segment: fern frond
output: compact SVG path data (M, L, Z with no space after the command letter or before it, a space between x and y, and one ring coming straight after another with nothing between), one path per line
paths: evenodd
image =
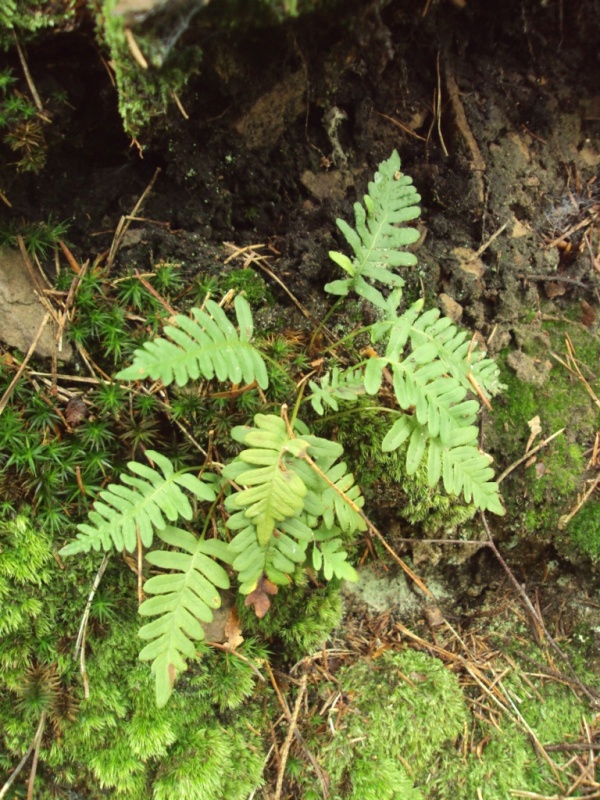
M251 312L247 301L239 294L235 299L235 307L239 328L239 334L220 306L210 299L205 303L206 310L192 308L193 320L183 315L176 315L172 320L174 324L165 327L164 332L168 338L159 337L144 344L142 348L135 351L133 365L117 373L117 378L123 380L139 380L149 377L155 380L161 380L166 386L175 381L180 386L202 377L209 380L216 376L220 381L228 380L235 384L242 382L250 383L256 381L261 388L268 388L267 370L261 355L251 343L253 328Z
M324 405L328 406L335 411L339 410L338 400L353 402L360 396L364 394L364 385L361 377L357 370L349 370L342 372L337 366L321 377L319 384L313 381L309 381L309 386L312 392L309 398L314 410L320 415L324 414Z
M373 358L369 360L365 372L365 389L370 394L378 393L381 383L383 370L389 363L392 368L394 393L400 408L406 411L414 409L417 422L422 426L427 428L428 435L432 438L439 436L444 444L449 444L452 436L457 429L471 427L479 407L476 400L465 400L467 391L456 378L446 377L446 367L441 361L435 359L435 349L429 345L423 345L402 361L385 358Z
M348 472L345 462L340 462L332 466L324 473L329 481L335 485L336 489L326 484L322 497L324 506L322 514L325 527L333 528L335 516L341 529L346 533L350 533L360 530L366 530L367 526L364 520L344 498L340 493L341 492L360 509L364 504L364 499L361 494L359 486L355 484L353 474Z
M368 193L364 198L364 206L359 203L354 204L356 229L352 229L345 221L338 219L336 223L355 253L353 260L338 252L330 252L330 258L347 273L350 277L325 284L325 290L333 294L345 296L352 289L380 308L386 309L386 302L381 292L369 284L366 279L384 284L391 287L402 287L405 282L389 268L415 265L417 261L414 255L400 249L417 241L419 234L416 229L409 227L398 228L396 224L415 219L421 214L418 205L421 199L414 186L411 178L400 173L400 157L395 150L389 159L381 163L372 182L368 186Z
M304 505L303 501L307 491L306 486L294 470L294 455L309 446L302 440L289 435L284 421L279 417L257 414L255 420L256 428L237 427L232 430L232 436L252 446L239 454L237 463L233 472L230 465L223 470L223 477L234 480L247 488L229 497L226 503L227 508L232 510L244 508L246 518L255 521L259 543L263 546L267 545L277 523L300 512ZM239 461L249 466L240 472Z
M230 561L227 544L218 540L198 538L184 530L168 526L157 532L158 537L169 546L178 548L179 552L160 550L152 551L145 556L148 562L169 572L149 578L144 585L144 592L153 596L145 600L139 608L140 615L158 617L140 629L139 635L142 639L151 640L140 652L139 659L151 661L155 678L157 706L162 707L169 700L177 675L186 669L186 659L195 656L194 641L204 640L204 630L201 623L210 623L213 618L212 610L221 606L219 589L229 589L229 579L224 569L214 561L215 557L226 562Z
M128 467L133 475L123 474L120 483L111 484L104 490L100 492L88 517L92 524L85 523L79 524L77 538L59 551L63 557L93 550L127 549L130 553L136 549L138 532L143 545L148 547L152 544L154 531L164 529L168 522L175 522L180 516L187 520L192 520L193 512L189 499L181 488L186 489L203 502L215 500L215 491L208 481L214 477L206 473L199 479L185 471L175 472L169 458L149 449L146 456L159 467L160 471L138 462L129 462Z
M333 576L341 580L358 581L358 573L347 561L348 555L339 536L340 532L338 528L319 528L314 533L315 543L312 552L312 564L317 572L323 571L323 575L326 580L331 580Z
M473 390L473 379L488 397L495 395L502 387L499 381L499 370L496 363L487 357L472 341L467 331L461 330L446 317L441 316L440 310L433 308L422 314L423 300L419 300L398 318L392 310L388 315L388 320L377 323L373 326L372 341L377 342L387 333L389 337L385 356L391 359L399 359L409 341L413 352L429 353L443 364L447 373L460 382L465 389Z
M230 516L227 525L230 530L241 530L229 544L233 569L237 571L240 584L240 593L249 594L255 589L261 576L265 575L276 585L287 585L290 581L290 575L298 565L303 564L306 559L306 549L309 542L313 540L313 532L306 522L304 516L286 520L279 525L266 545L261 545L258 539L256 527L245 518L243 511Z

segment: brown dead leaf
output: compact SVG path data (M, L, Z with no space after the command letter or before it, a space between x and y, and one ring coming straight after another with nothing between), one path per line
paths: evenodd
M72 427L75 427L85 419L87 415L87 408L84 402L80 397L74 396L68 402L65 412L65 419L68 425Z
M582 299L581 306L581 323L589 329L592 327L595 322L596 318L596 312L594 308L586 301Z
M263 618L269 610L271 603L268 595L276 595L278 592L278 587L269 580L263 575L259 581L256 589L246 597L245 604L248 607L253 605L255 614L259 618Z
M566 284L554 281L552 281L545 284L545 292L548 299L553 299L556 297L563 296L566 291Z
M469 248L461 247L457 247L452 250L452 253L458 261L460 269L469 274L474 275L477 279L481 279L483 277L485 270L485 266L475 251Z
M537 415L527 422L528 426L530 429L530 435L525 450L526 454L530 449L535 439L542 431L540 419L539 415Z
M240 621L235 607L232 607L228 618L224 628L225 644L230 650L234 650L243 643L244 639L240 625Z

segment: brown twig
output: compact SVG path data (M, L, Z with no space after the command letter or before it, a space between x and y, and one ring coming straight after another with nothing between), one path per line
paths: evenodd
M13 34L17 51L23 72L31 94L33 98L38 111L45 121L48 121L41 99L34 83L22 48L16 33L13 29Z
M38 343L49 320L51 315L48 311L44 317L34 338L24 359L10 384L4 393L0 401L0 414L3 412L26 366L33 354Z
M85 699L89 698L89 687L85 659L85 643L88 621L92 602L103 575L106 568L111 554L106 553L96 574L86 605L80 626L73 656L75 661L80 656L80 670L83 682Z
M31 743L21 760L3 786L0 790L0 800L5 797L14 782L23 769L35 747L37 742L41 739L45 725L46 717L46 712L42 712L37 730Z
M504 470L498 478L496 478L496 482L499 484L515 469L530 458L533 455L546 446L555 438L564 432L567 428L562 428L546 439L534 448L530 450L524 455Z
M33 759L27 789L27 800L33 800L34 794L34 787L41 744L46 721L47 713L46 711L42 711L39 724L34 742Z
M588 687L583 684L574 670L568 657L558 645L547 629L543 620L531 601L524 589L519 583L511 570L499 551L493 539L491 531L483 510L481 516L488 538L488 545L492 550L506 573L509 579L514 586L528 611L535 622L543 632L545 638L557 655L561 658L578 689L586 696L592 705L597 709L600 705L598 694L594 692Z
M297 722L302 702L306 691L307 681L306 672L302 677L298 694L291 718L289 722L289 726L285 741L280 751L280 762L274 800L280 800L281 796L286 767L292 740L297 728Z
M134 207L130 215L126 215L122 216L117 227L109 253L106 264L107 272L112 266L124 236L132 222L128 217L135 217L137 213L142 206L153 187L162 169L159 166L156 170L151 180Z

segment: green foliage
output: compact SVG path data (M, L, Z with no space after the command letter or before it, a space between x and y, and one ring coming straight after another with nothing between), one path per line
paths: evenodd
M274 584L289 584L288 574L305 561L307 545L314 541L313 563L318 570L323 566L326 575L355 579L355 572L346 561L347 554L340 550L341 541L336 534L351 534L366 527L358 512L348 504L346 497L360 508L364 502L352 474L347 472L346 463L335 463L343 451L339 445L309 434L303 425L301 434L297 437L281 418L271 415L255 415L256 428L240 427L232 429L232 436L249 447L225 468L223 476L245 488L227 498L226 506L232 514L227 524L230 529L240 531L229 546L234 555L233 566L239 573L242 594L254 591L260 578L264 573Z
M400 172L400 158L395 150L388 160L380 164L364 198L364 206L357 202L354 206L356 229L352 229L344 220L338 219L337 224L354 252L353 260L338 252L330 252L330 258L351 277L327 283L324 289L332 294L346 296L351 289L379 308L386 309L386 299L367 279L395 288L401 288L404 284L403 279L389 268L417 265L416 256L401 249L418 241L419 233L415 228L396 226L401 223L418 218L420 210L417 204L421 199L411 179Z
M192 506L181 488L186 489L200 500L211 501L215 499L214 489L205 481L206 476L201 480L185 471L174 471L170 459L150 449L145 455L159 466L161 472L139 462L129 462L128 467L132 475L122 474L120 484L112 484L105 490L99 493L100 500L96 500L93 511L88 514L92 525L85 523L78 525L79 533L76 540L62 549L61 554L67 556L99 549L110 550L114 545L118 550L127 549L130 553L136 549L138 534L143 546L150 547L155 529L162 531L167 527L165 518L174 523L180 516L191 521L193 514Z
M108 47L117 85L119 109L125 130L132 137L138 137L152 120L164 114L169 106L191 77L198 70L202 54L198 46L185 46L171 51L171 44L165 49L160 29L155 35L136 33L136 41L140 50L149 63L149 69L144 69L133 56L125 35L126 23L123 15L115 13L118 0L103 0L96 12L97 34L102 44ZM164 41L172 40L167 31Z
M27 252L31 255L43 260L53 253L58 244L59 240L64 240L69 228L69 221L57 222L49 216L48 221L34 224L26 223L12 223L0 230L0 245L8 245L12 247L18 247L18 237L22 235Z
M266 368L260 355L252 345L253 324L249 304L240 294L234 299L239 328L239 335L220 306L210 299L205 303L209 313L196 308L192 309L194 320L179 314L173 320L174 325L166 326L164 331L168 339L157 338L144 344L144 348L135 352L133 365L117 374L117 378L124 380L137 380L149 377L169 385L174 381L180 386L201 376L209 380L216 376L220 381L229 380L233 383L252 383L255 379L262 389L269 385Z
M566 531L572 543L581 550L581 552L596 561L600 560L600 501L589 500L583 507L573 518L568 525Z
M192 658L196 652L191 640L200 641L204 638L204 631L199 622L210 623L213 617L212 610L221 605L219 590L229 588L229 579L225 570L211 559L217 557L225 561L229 561L226 543L217 540L197 538L187 531L168 526L157 532L163 543L186 552L152 551L147 556L148 562L168 572L152 577L145 582L144 591L154 596L142 602L139 613L144 616L157 616L158 619L142 627L139 632L140 638L152 640L140 653L140 659L153 661L152 670L156 677L157 706L163 707L170 697L177 674L185 670L186 663L182 655Z

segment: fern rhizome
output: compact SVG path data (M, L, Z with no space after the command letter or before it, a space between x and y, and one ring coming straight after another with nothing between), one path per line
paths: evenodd
M152 662L158 706L166 704L177 677L192 658L224 590L233 579L259 615L266 609L260 598L290 583L299 570L311 569L326 579L358 579L345 547L355 533L368 528L360 489L342 457L343 447L334 441L314 435L297 414L306 399L318 415L365 394L393 393L396 406L381 408L393 421L381 447L387 451L405 448L407 474L413 474L425 459L430 487L442 482L446 492L499 515L504 513L488 456L478 448L476 420L480 405L499 390L496 364L475 347L470 337L433 309L424 312L422 299L401 312L403 278L393 269L417 264L414 254L403 249L417 240L418 232L404 223L418 218L420 198L410 178L402 174L397 152L380 166L363 202L355 204L355 229L340 219L337 224L352 249L353 257L333 251L330 258L349 276L326 284L325 290L342 298L353 291L375 307L379 320L359 332L371 336L367 358L344 369L332 361L330 370L308 384L311 393L305 398L300 388L290 417L285 404L277 414L257 413L251 425L233 427L231 437L242 446L237 456L226 465L208 462L195 469L176 470L167 455L147 450L148 465L132 461L119 481L99 492L87 523L79 524L77 537L61 551L63 556L95 550L146 550L146 561L161 571L146 580L140 615L153 618L138 631L145 643L139 658ZM209 300L190 317L177 314L164 329L164 336L147 342L135 353L132 365L115 376L120 381L160 381L166 387L199 380L254 384L266 390L269 380L265 361L253 339L253 322L249 303L239 294L234 300L237 327L218 303Z

